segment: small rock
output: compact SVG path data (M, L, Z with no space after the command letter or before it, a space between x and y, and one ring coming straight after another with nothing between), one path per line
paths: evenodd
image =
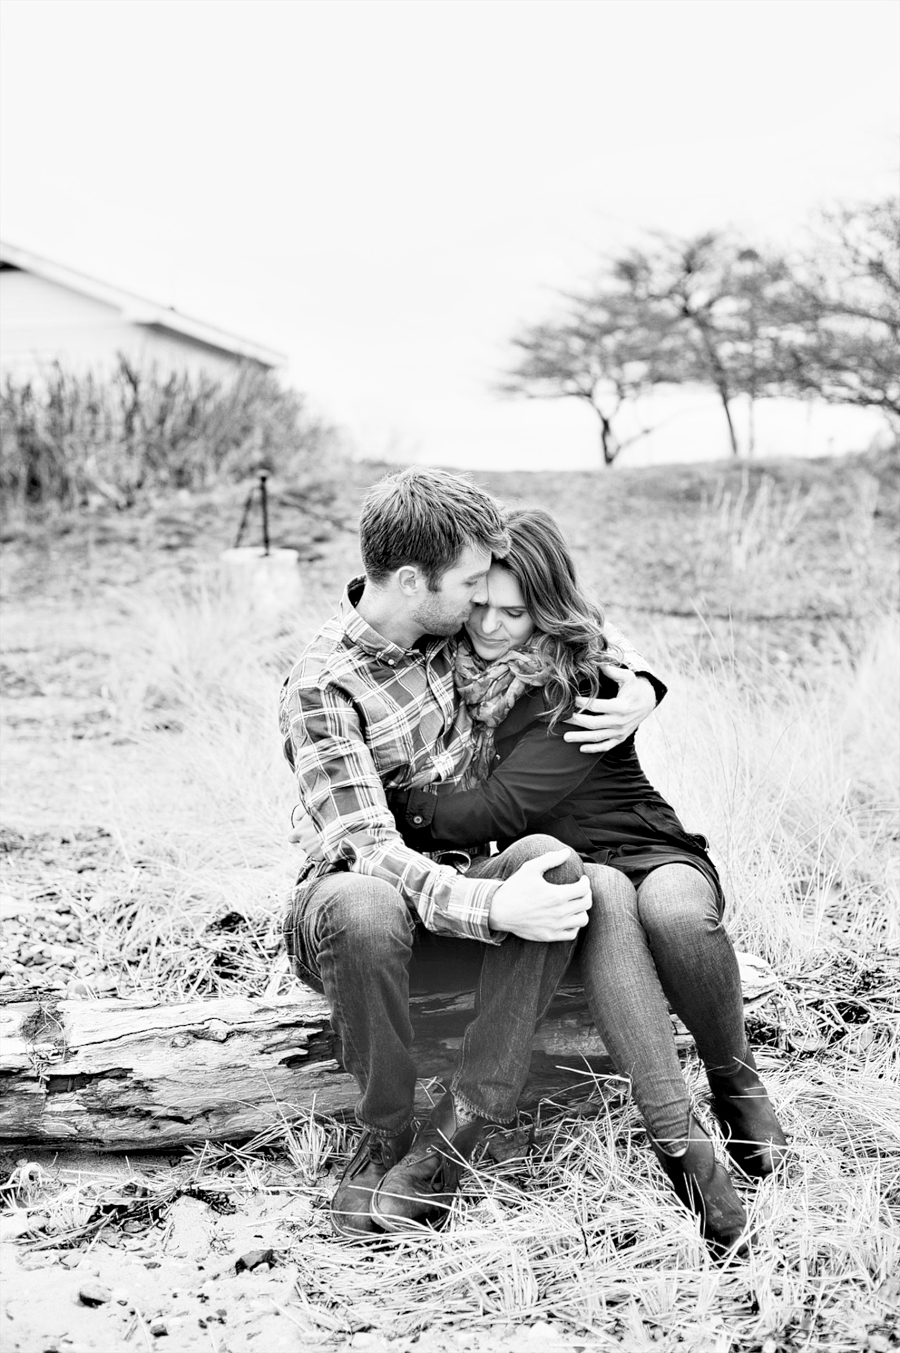
M61 1265L70 1270L79 1266L82 1257L79 1251L69 1251L61 1256L59 1261Z
M111 1290L100 1282L89 1282L82 1285L79 1290L79 1300L87 1307L96 1307L109 1302L112 1296Z
M150 1332L154 1337L162 1337L168 1335L168 1330L166 1322L160 1318L151 1321L149 1326Z
M264 1265L272 1268L276 1263L274 1251L270 1248L250 1251L239 1257L235 1262L235 1272L239 1274L245 1271L252 1271Z
M81 979L75 979L67 983L66 990L66 995L70 998L80 998L88 996L90 989L88 983Z
M124 1306L128 1305L129 1299L127 1291L122 1288L113 1289L112 1296L112 1300L118 1304Z

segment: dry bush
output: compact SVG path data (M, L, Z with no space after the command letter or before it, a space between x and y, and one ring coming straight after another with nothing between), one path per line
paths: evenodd
M0 398L0 433L4 447L0 481L7 507L33 507L51 503L73 508L93 501L108 501L122 508L151 491L201 490L217 482L239 480L264 468L298 479L337 449L335 432L308 412L303 395L281 386L274 373L246 365L231 379L137 367L121 354L111 374L72 373L55 364L41 378L20 380L8 374Z

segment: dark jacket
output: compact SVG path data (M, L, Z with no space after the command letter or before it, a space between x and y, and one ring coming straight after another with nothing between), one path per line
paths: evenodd
M719 876L707 853L708 843L704 837L687 832L670 805L646 778L638 759L633 736L609 752L597 756L581 752L578 744L565 742L562 735L571 728L561 720L551 731L543 689L524 694L494 732L495 760L491 777L473 789L442 794L413 789L388 796L404 841L424 853L464 847L476 842L496 841L501 850L526 834L548 834L574 849L583 859L616 867L639 883L650 869L665 863L685 862L702 870L722 902ZM617 688L610 682L611 689L600 694L614 696Z

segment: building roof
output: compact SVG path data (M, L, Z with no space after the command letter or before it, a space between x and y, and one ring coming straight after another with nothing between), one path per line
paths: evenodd
M219 350L272 368L283 365L287 359L285 354L182 314L172 307L164 306L7 243L0 241L0 267L28 272L50 282L56 283L110 306L119 311L123 319L134 324L166 330Z

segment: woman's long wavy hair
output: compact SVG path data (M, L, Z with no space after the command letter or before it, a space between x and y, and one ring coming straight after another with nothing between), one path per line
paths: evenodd
M546 658L552 673L546 687L551 728L565 714L570 713L577 695L597 696L600 683L599 663L621 661L621 653L608 643L603 632L604 614L600 604L580 589L575 566L555 519L541 508L510 509L503 522L511 540L508 552L494 563L510 572L520 587L526 608L535 624L534 648Z

